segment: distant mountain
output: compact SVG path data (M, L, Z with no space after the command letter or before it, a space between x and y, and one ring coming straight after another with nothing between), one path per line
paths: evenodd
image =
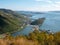
M39 14L44 14L44 12L39 12L27 11L17 11L15 12L27 13Z
M48 12L56 13L60 13L60 11L50 11Z
M31 25L40 25L41 24L42 25L45 19L46 18L40 18L36 20L31 23Z
M13 13L15 12L9 9L0 9L1 12L9 13Z
M0 9L0 33L3 33L16 31L21 28L21 25L22 27L24 23L29 21L29 19L28 18L24 16L14 12L14 11L7 9Z
M26 16L31 17L34 15L32 14L46 14L43 12L39 12L27 11L16 11L17 13L22 14Z

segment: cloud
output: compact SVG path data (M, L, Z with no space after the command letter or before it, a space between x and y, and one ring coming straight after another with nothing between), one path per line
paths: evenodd
M60 4L60 2L55 2L59 4Z
M35 0L39 4L32 7L26 7L26 8L23 7L23 8L19 8L20 10L26 10L26 11L60 11L60 1L55 1L55 0ZM43 5L40 5L40 2L44 3ZM47 3L47 5L45 3ZM39 3L38 2L39 2ZM45 2L45 3L44 2Z
M40 4L37 6L32 8L32 7L26 10L30 10L30 11L60 11L60 1L59 0L35 0L36 2L41 2L45 4L41 5ZM46 5L45 3L47 3ZM45 3L44 3L45 2Z
M41 2L39 1L44 2L51 3L53 1L49 0L36 0L34 1Z
M60 7L56 7L55 5L55 7L50 5L49 6L45 6L41 7L43 6L38 6L26 8L23 9L22 7L21 10L30 11L40 11L38 12L43 11L41 12L46 11L56 11L60 10Z
M60 5L60 0L59 2L55 2L55 3Z

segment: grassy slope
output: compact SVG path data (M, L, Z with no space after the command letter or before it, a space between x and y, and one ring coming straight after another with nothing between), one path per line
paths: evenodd
M24 20L26 20L26 18L24 18L24 16L16 14L15 12L14 14L14 11L3 9L4 10L0 10L0 33L2 33L11 32L19 29L20 28L21 28L22 24L23 26Z

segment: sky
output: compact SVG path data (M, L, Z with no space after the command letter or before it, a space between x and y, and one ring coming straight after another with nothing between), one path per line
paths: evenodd
M0 8L11 9L12 10L25 11L60 11L60 0L0 0Z

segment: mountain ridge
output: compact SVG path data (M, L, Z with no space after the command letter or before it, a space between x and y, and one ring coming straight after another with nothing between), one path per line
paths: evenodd
M20 27L23 26L24 23L28 21L26 20L29 18L25 17L24 16L14 12L14 11L6 9L0 9L0 33L7 33L8 32L9 33L15 31L22 28Z

